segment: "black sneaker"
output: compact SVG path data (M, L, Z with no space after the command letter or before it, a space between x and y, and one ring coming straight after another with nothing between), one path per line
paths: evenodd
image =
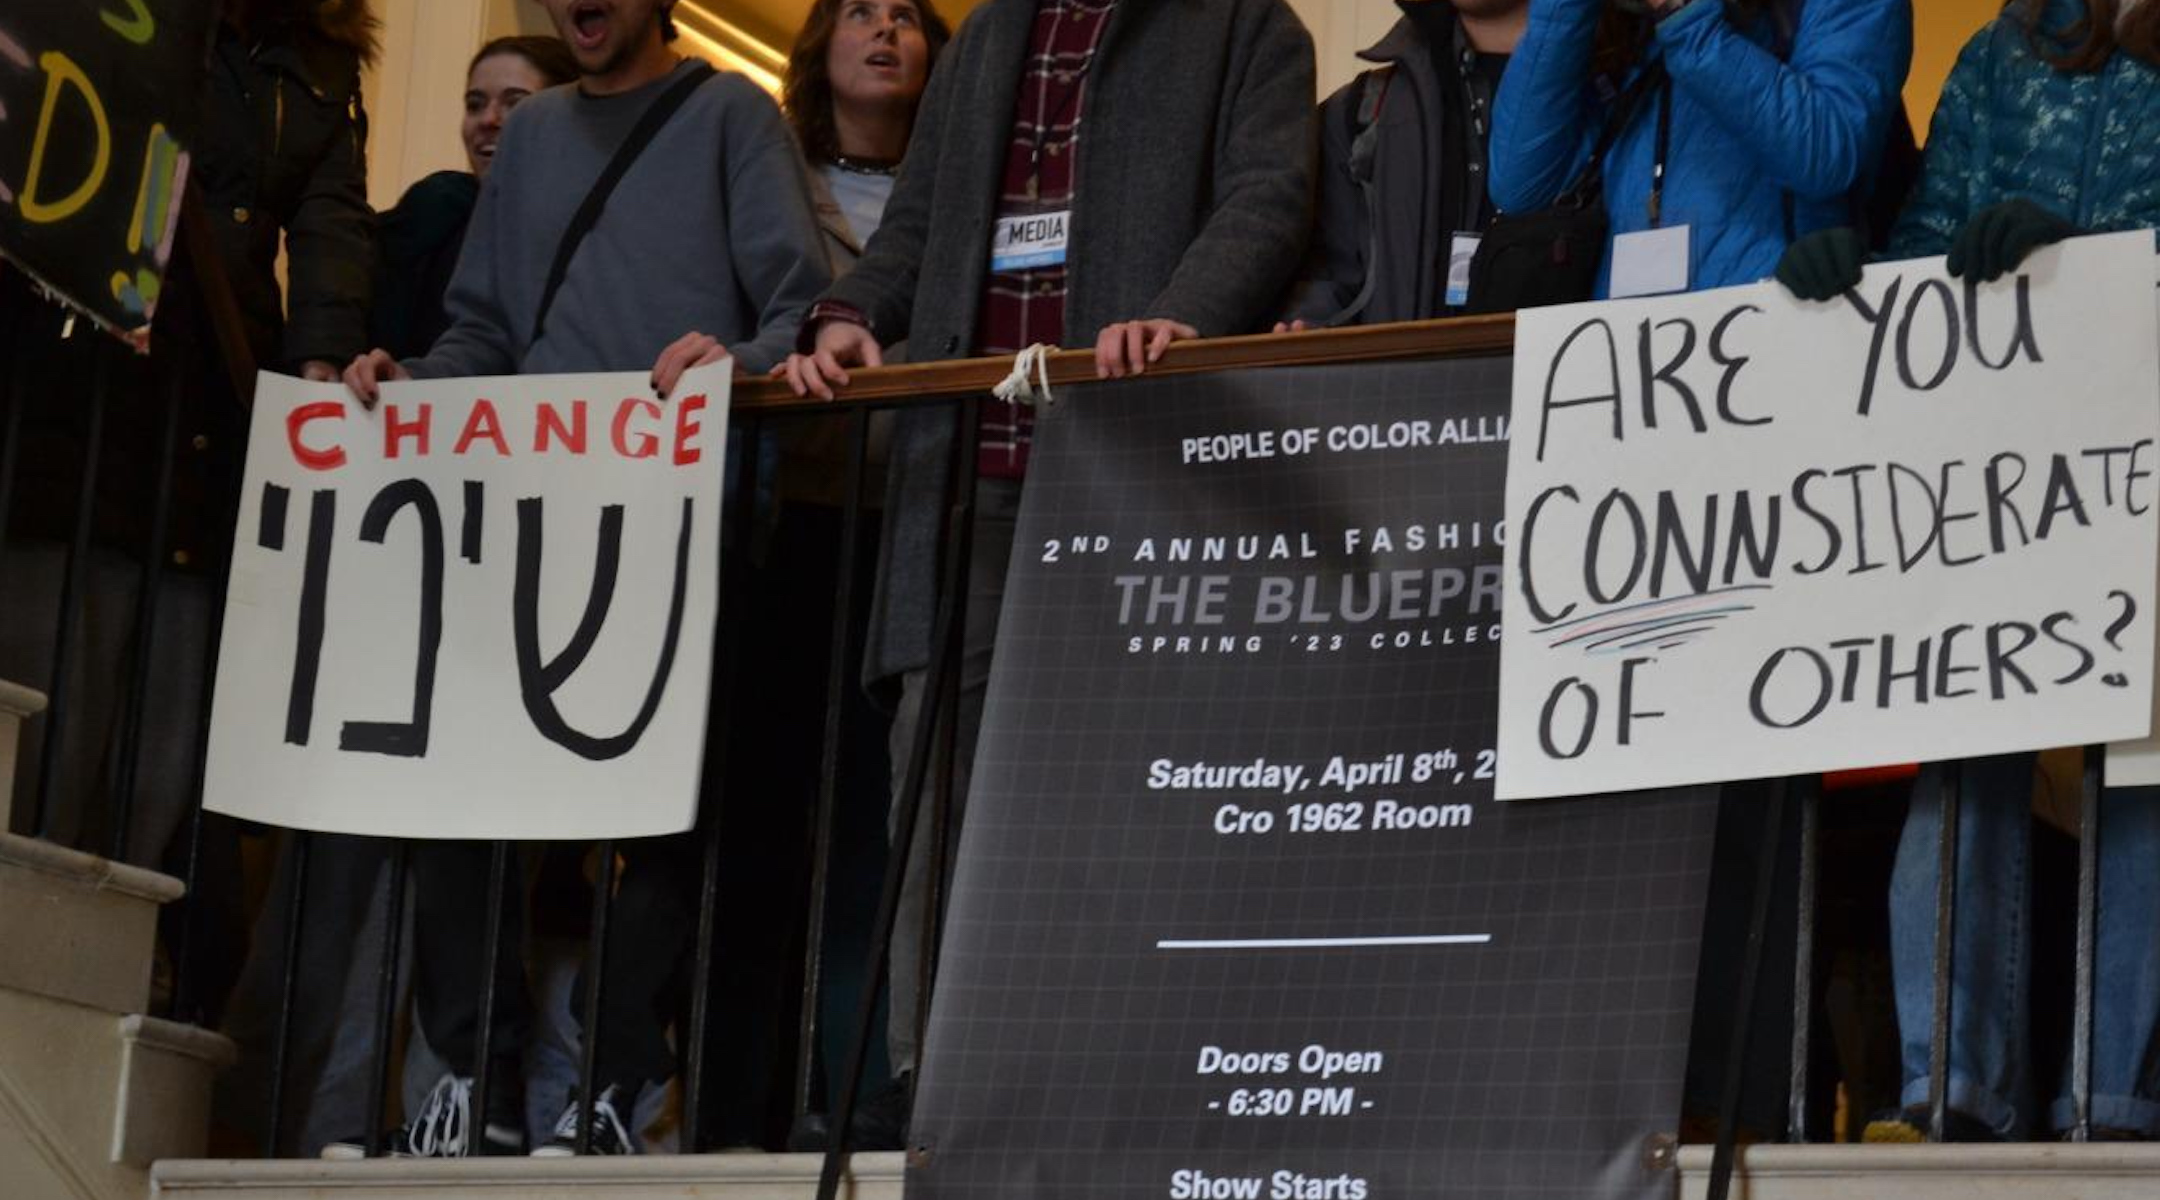
M424 1101L412 1121L385 1135L381 1153L390 1157L464 1157L474 1155L512 1155L524 1153L525 1141L521 1126L492 1120L484 1124L478 1145L471 1139L471 1095L473 1078L446 1074L440 1079ZM356 1136L326 1144L319 1155L326 1160L356 1160L368 1157L364 1136Z
M632 1155L638 1153L635 1140L623 1122L623 1114L634 1114L638 1090L627 1090L618 1085L608 1085L596 1095L593 1102L590 1154L602 1156ZM531 1152L531 1157L568 1157L578 1153L580 1105L574 1098L560 1117L549 1140Z
M903 1074L859 1102L851 1121L849 1149L859 1151L887 1151L905 1149L912 1106L909 1075Z

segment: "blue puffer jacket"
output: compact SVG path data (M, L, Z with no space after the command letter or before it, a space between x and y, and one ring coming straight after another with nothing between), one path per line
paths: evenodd
M1794 235L1852 222L1850 196L1877 164L1911 59L1910 0L1808 0L1801 8L1788 59L1774 53L1775 29L1767 18L1743 34L1725 17L1721 0L1698 0L1657 24L1650 54L1663 57L1673 81L1671 131L1661 225L1690 225L1691 286L1700 289L1757 281L1772 274L1787 242L1786 197L1791 195ZM1491 162L1491 192L1502 211L1528 212L1551 204L1585 167L1607 109L1591 86L1592 41L1605 0L1532 0L1527 32L1508 68L1496 106ZM1648 206L1655 155L1656 105L1647 103L1605 157L1605 201L1614 235L1650 228ZM1597 284L1599 297L1607 294L1610 254Z
M1896 257L1922 257L1945 253L1955 232L1979 209L2013 198L2028 198L2093 233L2160 226L2160 68L2119 52L2098 72L2073 74L2055 69L2036 53L2016 18L2004 15L1983 29L1965 46L1943 92L1926 147L1920 185L1894 229L1889 252ZM2063 29L2083 19L2081 0L2055 0L2046 12L2046 28Z

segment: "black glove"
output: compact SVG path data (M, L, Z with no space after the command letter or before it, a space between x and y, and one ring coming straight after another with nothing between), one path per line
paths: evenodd
M1787 246L1774 275L1797 298L1808 301L1829 301L1860 282L1867 255L1865 246L1857 230L1849 227L1837 227L1817 231L1804 236Z
M2042 206L2021 198L1995 204L1979 211L1956 234L1947 255L1947 271L1954 276L1988 283L2015 269L2033 250L2079 233L2073 224Z

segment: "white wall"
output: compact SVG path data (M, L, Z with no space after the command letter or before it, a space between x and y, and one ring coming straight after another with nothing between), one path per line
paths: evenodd
M1355 53L1377 42L1401 14L1391 0L1288 0L1313 35L1317 59L1318 94L1323 98L1354 77L1364 66Z
M365 101L370 115L369 200L378 211L390 208L409 184L436 170L464 168L466 163L459 136L467 60L488 34L486 0L377 0L377 10L383 20L382 56L365 80Z

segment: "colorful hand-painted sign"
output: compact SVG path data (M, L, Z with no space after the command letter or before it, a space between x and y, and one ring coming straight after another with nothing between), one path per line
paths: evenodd
M144 347L173 245L200 87L211 5L185 0L32 0L0 10L0 256L27 272L62 300L140 347Z

